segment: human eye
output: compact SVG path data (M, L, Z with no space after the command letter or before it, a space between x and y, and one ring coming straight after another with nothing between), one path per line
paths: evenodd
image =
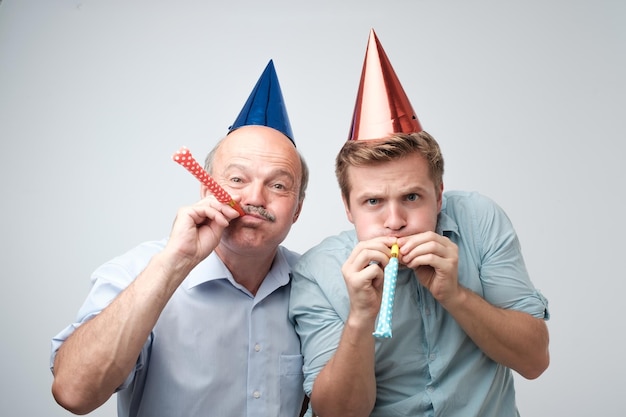
M416 193L411 193L406 196L406 199L411 202L416 201L419 199L419 195Z
M291 193L296 192L296 184L292 177L280 171L278 174L268 178L267 183L268 186L272 191L280 193Z
M370 206L374 206L378 204L379 204L380 200L377 198L369 198L366 200L366 204Z
M244 186L244 182L245 182L243 177L236 175L231 175L228 179L228 183L230 187L235 188L240 188Z

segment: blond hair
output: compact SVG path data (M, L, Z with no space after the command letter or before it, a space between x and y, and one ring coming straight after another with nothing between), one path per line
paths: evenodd
M348 140L343 146L336 157L335 166L335 172L342 195L348 202L351 189L351 185L349 181L348 170L349 166L368 166L396 160L409 155L419 154L428 162L430 177L438 191L443 183L444 161L439 145L435 139L425 131L407 134L401 132L382 139L368 140Z

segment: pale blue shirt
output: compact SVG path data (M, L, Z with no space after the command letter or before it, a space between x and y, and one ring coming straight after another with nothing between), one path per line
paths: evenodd
M141 353L135 369L118 392L118 413L119 417L226 416L266 417L271 416L298 417L304 395L302 365L299 340L287 312L290 287L290 270L299 255L280 246L273 265L255 296L235 282L231 274L216 254L212 254L191 272L168 302ZM58 348L76 328L99 313L142 271L153 256L164 248L164 241L145 243L98 268L92 276L93 286L74 323L57 335L52 342L51 368Z
M451 316L416 279L413 270L401 269L398 276L392 319L392 339L376 339L375 349L377 396L372 416L510 417L519 415L516 405L512 371L488 358L474 343ZM497 307L523 311L540 318L548 319L547 301L531 283L523 260L518 238L506 214L492 201L476 193L448 192L444 195L442 209L438 219L437 232L450 238L459 248L458 278L461 285L470 289ZM336 351L349 310L349 299L341 269L357 242L355 231L348 231L327 239L303 255L294 268L290 304L290 316L295 322L301 341L304 358L305 391L310 395L316 377Z

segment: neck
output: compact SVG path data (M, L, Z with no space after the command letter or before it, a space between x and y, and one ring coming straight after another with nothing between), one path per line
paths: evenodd
M257 292L272 265L277 252L277 249L269 253L255 254L249 254L244 251L235 253L220 245L216 249L216 253L224 263L231 273L235 281L246 288L251 294L256 295Z

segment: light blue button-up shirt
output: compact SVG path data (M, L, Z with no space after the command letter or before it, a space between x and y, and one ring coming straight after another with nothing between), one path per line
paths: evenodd
M473 342L450 315L417 280L412 269L400 269L396 287L392 325L392 339L378 339L375 344L377 396L372 416L518 417L511 370L489 359ZM518 239L510 221L502 210L490 200L476 193L448 192L444 194L442 209L438 219L437 232L450 238L459 248L458 277L460 284L472 290L497 307L523 311L540 318L548 318L547 301L532 285L525 267ZM296 329L301 338L304 359L305 391L310 395L316 377L336 351L349 310L349 298L340 269L357 243L355 231L348 231L327 239L304 254L294 268L289 315L296 321Z
M302 388L303 376L299 340L287 313L290 285L290 269L300 255L280 247L272 267L255 296L234 281L231 274L216 254L212 254L191 272L167 304L142 351L135 369L118 392L118 413L119 417L226 416L266 417L271 416L298 417L304 395ZM52 342L51 367L58 348L77 327L100 312L142 271L153 256L162 250L165 244L164 240L143 244L97 269L92 276L93 286L74 323L57 335Z

